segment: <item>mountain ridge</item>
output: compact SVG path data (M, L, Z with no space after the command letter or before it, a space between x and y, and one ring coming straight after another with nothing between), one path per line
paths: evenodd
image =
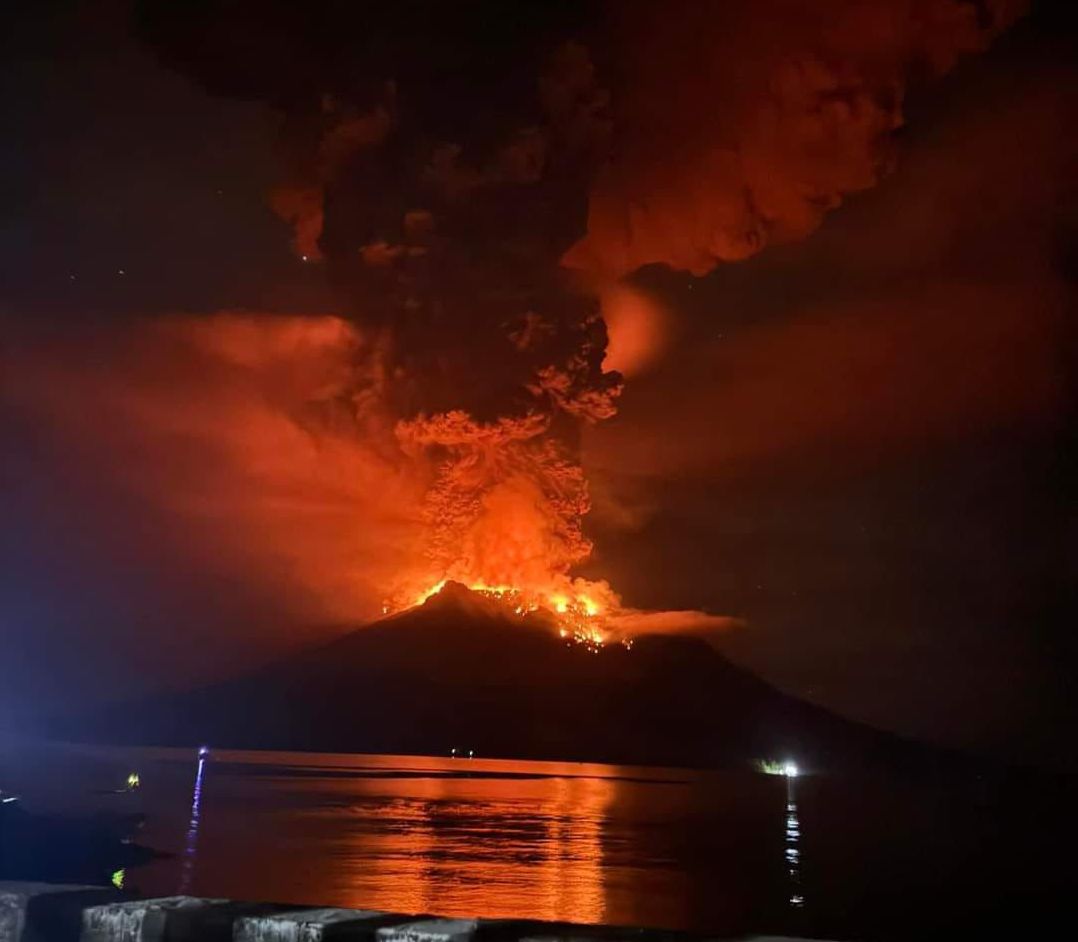
M666 634L640 636L630 647L614 642L595 650L559 637L551 614L540 612L517 616L498 602L451 584L422 604L243 676L192 691L114 707L63 730L66 735L142 745L200 745L259 749L444 755L455 749L490 757L698 767L740 766L757 760L792 761L818 770L941 767L953 765L957 756L852 722L780 691L724 657L699 636Z

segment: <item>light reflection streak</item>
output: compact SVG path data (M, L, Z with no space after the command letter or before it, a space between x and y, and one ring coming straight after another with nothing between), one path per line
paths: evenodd
M178 889L178 893L182 895L189 891L191 885L197 852L202 792L206 761L206 753L200 749L192 797L191 813L186 834L184 856Z
M540 850L542 857L537 868L537 881L541 887L546 911L544 918L554 920L561 913L573 913L576 921L587 923L598 923L603 921L604 905L602 858L602 832L606 810L612 798L612 783L606 780L559 778L556 782L556 795L553 808L545 820L546 840L542 842Z
M788 776L786 780L785 830L784 843L784 861L789 882L789 891L788 902L791 907L797 909L804 907L804 896L801 879L800 852L800 825L796 797L795 778Z

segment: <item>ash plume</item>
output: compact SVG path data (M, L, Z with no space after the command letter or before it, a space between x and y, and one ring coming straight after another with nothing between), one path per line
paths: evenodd
M557 262L580 230L591 168L602 158L609 131L606 96L584 45L561 37L530 56L536 67L495 121L463 136L457 126L440 135L418 117L433 110L427 99L441 90L386 73L361 84L370 94L351 97L337 89L320 97L318 116L299 117L294 126L315 131L288 140L295 166L308 167L308 175L274 193L274 206L294 223L296 252L308 260L321 259L357 321L380 338L386 402L395 416L397 442L428 483L421 510L428 529L422 560L391 594L406 599L425 586L449 578L471 584L513 586L527 593L573 592L570 570L591 554L581 523L591 504L579 457L580 426L613 416L622 379L604 366L606 333L597 300L578 291Z
M896 161L896 133L903 125L906 93L949 71L963 55L979 51L1025 12L1024 0L822 0L812 3L784 0L721 4L677 0L664 4L632 3L618 7L614 57L621 71L614 107L615 132L609 156L598 172L590 196L587 233L565 256L564 263L610 280L656 262L701 276L720 263L746 259L770 245L804 239L850 194L873 187Z
M579 457L581 428L613 416L623 380L606 362L607 332L596 294L643 265L658 263L699 274L777 243L804 238L849 194L874 186L891 164L907 88L944 73L964 54L978 50L1019 15L1023 5L1005 0L832 0L810 5L789 0L724 4L680 3L358 4L208 3L201 19L147 3L142 12L143 31L167 61L197 75L213 91L263 98L282 111L287 172L270 202L293 225L295 253L322 265L348 316L370 342L361 364L379 379L356 378L347 397L354 404L375 397L400 454L422 482L423 546L400 591L405 594L442 579L547 591L570 584L572 569L591 553L582 523L591 503Z

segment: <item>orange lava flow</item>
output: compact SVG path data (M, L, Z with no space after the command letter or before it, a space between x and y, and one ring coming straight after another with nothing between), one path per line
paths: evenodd
M513 615L520 617L544 610L553 617L559 636L569 642L581 645L594 654L610 639L606 624L606 615L617 602L617 598L605 583L591 583L581 579L569 582L563 590L547 591L528 591L511 585L490 585L478 580L466 586L479 596L499 602ZM420 606L442 591L449 579L443 578L402 602L385 604L383 611L388 614Z

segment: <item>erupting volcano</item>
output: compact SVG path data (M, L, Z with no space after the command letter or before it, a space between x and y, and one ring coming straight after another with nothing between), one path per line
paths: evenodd
M599 368L605 348L602 321L592 315L588 330L568 332L577 342L567 362L554 360L551 352L534 353L544 335L560 340L553 327L544 333L540 319L529 311L526 331L509 332L502 356L519 355L522 379L510 398L521 402L519 413L482 421L460 409L398 421L395 432L404 454L415 463L426 487L420 514L422 560L419 577L405 577L382 609L390 613L421 604L453 580L523 616L542 610L552 613L560 635L595 650L609 635L608 617L617 613L621 601L607 583L572 577L572 569L589 557L593 546L583 533L583 519L590 508L588 487L576 448L577 422L598 420L613 414L613 399L620 390L620 376Z
M87 467L107 451L109 484L130 484L180 521L178 543L198 545L199 565L243 584L260 584L296 627L364 624L420 606L452 582L499 603L514 623L545 620L555 635L595 652L607 641L700 624L699 612L658 620L626 606L610 583L581 577L593 549L585 524L592 503L581 447L588 430L615 417L626 372L653 356L662 339L639 317L648 265L699 276L777 244L807 237L848 195L873 187L890 169L907 86L939 76L985 45L1022 13L1021 0L829 0L819 3L585 3L571 4L268 4L140 5L140 31L162 59L217 94L264 101L280 119L281 167L267 202L290 230L295 269L317 283L330 314L233 312L156 318L102 344L108 354L87 358L80 338L45 366L30 356L19 366L18 392L86 445ZM691 435L722 437L707 415ZM629 316L610 307L620 299L638 307Z
M588 558L592 546L582 533L582 518L589 508L587 482L570 449L550 432L551 419L534 410L517 419L502 418L484 426L459 410L442 415L399 423L397 433L408 452L422 456L435 449L438 453L423 506L424 551L436 581L406 586L383 609L388 612L424 602L452 580L499 601L520 617L543 608L555 614L561 635L592 647L601 644L606 634L606 617L618 607L620 601L607 584L570 577L572 567Z
M702 275L720 263L744 259L771 244L805 237L849 194L873 186L889 169L907 81L948 71L962 54L980 48L1021 13L1020 3L906 0L877 4L835 0L811 10L780 2L722 8L694 3L507 7L424 5L418 24L408 11L367 10L408 51L401 61L379 47L341 43L319 16L297 25L313 37L324 87L265 90L285 108L289 173L274 193L273 206L293 226L295 251L305 260L321 260L361 328L378 338L370 350L379 384L355 401L380 401L382 423L421 489L410 561L386 586L382 613L405 611L453 580L500 601L521 617L542 608L554 612L560 634L596 648L623 611L610 585L573 577L593 549L582 526L591 504L579 448L583 428L614 416L623 377L606 365L607 329L597 298L640 267L656 263Z
M587 182L610 133L604 92L584 47L561 42L539 59L538 72L519 93L520 116L509 112L477 142L461 143L429 128L426 95L441 92L367 74L349 88L321 96L318 117L290 139L293 172L278 193L307 193L305 200L275 199L275 206L295 227L297 253L324 259L329 278L349 300L359 328L378 338L368 353L379 383L354 396L362 408L375 401L393 440L386 443L420 485L410 562L385 587L384 613L405 610L454 580L501 601L520 616L543 608L555 614L561 634L591 647L601 644L621 603L608 584L573 577L593 548L582 527L591 502L579 452L582 427L614 416L622 376L603 367L608 337L597 298L558 263L580 233L587 206ZM317 253L307 244L317 235Z

